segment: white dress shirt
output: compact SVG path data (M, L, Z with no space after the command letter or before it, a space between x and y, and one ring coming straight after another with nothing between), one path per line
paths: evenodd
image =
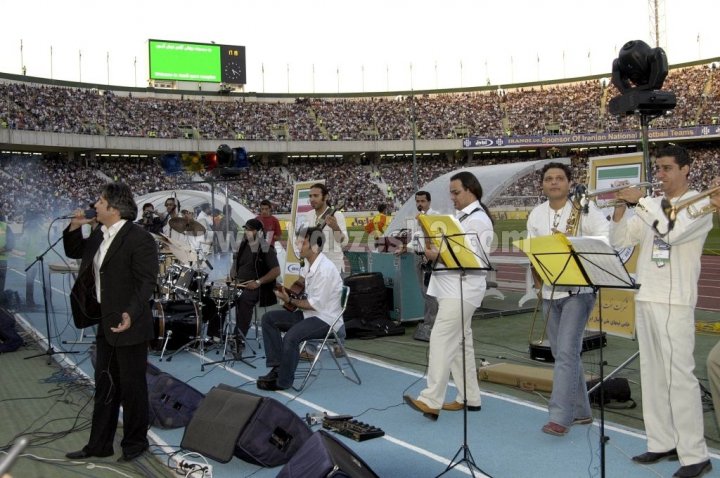
M640 200L635 210L635 216L628 218L627 211L619 223L612 222L610 229L610 242L615 248L639 245L639 252L637 264L637 278L640 288L635 297L635 301L647 301L695 307L697 299L697 287L700 271L700 259L707 234L712 228L712 215L707 215L694 219L687 215L687 208L679 211L673 230L661 238L664 242L670 245L669 262L660 268L652 258L654 239L658 235L651 226L657 221L657 226L661 233L666 233L668 221L661 207L661 197L650 198L646 197ZM698 191L690 190L670 202L674 203L696 195ZM697 208L706 205L710 202L706 199L696 203Z
M331 326L341 312L341 294L343 283L339 272L335 266L322 252L311 265L308 260L300 273L305 279L305 290L308 301L314 310L303 310L304 318L317 317ZM335 326L336 332L343 324L342 318Z
M556 211L550 207L549 200L537 206L530 212L527 222L527 230L528 238L550 235L556 230L565 233L568 220L573 207L569 199L562 209ZM593 202L590 202L587 214L578 214L579 223L578 236L595 236L607 239L609 234L609 222ZM570 293L587 293L592 292L592 288L587 287L583 288L579 287L556 286L553 294L553 287L543 284L542 289L543 299L559 299L567 297Z
M104 238L97 251L93 261L97 302L101 304L101 275L100 270L106 254L115 237L127 220L121 219L108 228L104 225L101 226L101 230L103 234Z
M459 270L435 270L432 274L428 288L427 294L439 299L448 298L460 298L462 293L463 300L476 308L481 305L486 289L486 271L474 270L467 271L462 280L462 290L460 289ZM471 241L475 254L481 258L486 257L489 253L493 237L493 227L492 222L480 205L479 201L475 201L460 211L456 211L455 217L459 218L466 214L471 214L460 223L467 234L476 234L477 240L472 236ZM478 211L472 212L478 207Z
M337 268L340 273L344 272L344 259L343 246L347 244L349 239L345 218L343 212L337 211L333 214L337 221L340 231L343 235L343 242L338 242L335 238L334 232L327 224L322 231L325 237L325 242L322 249L323 253ZM318 224L318 219L322 214L318 215L314 209L300 216L298 227L313 227Z

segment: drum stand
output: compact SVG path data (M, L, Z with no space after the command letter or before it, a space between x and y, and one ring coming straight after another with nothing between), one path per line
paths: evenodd
M223 358L219 360L210 362L204 362L201 366L201 371L204 371L205 366L213 365L222 363L239 361L253 368L257 367L246 360L254 357L257 355L254 349L249 344L245 335L239 330L237 330L237 335L242 339L244 344L249 348L252 353L252 356L243 357L241 352L231 358L227 358L228 348L228 342L230 337L235 335L234 327L235 322L225 319L230 307L225 307L231 302L230 298L226 300L218 300L216 305L218 306L218 312L222 311L223 333L224 333ZM237 342L236 344L236 352L238 352Z
M197 286L197 295L194 297L190 297L191 301L196 304L196 309L198 313L198 319L201 325L199 336L195 337L189 342L179 348L174 352L168 356L167 361L170 362L175 355L192 347L198 345L201 359L205 357L205 343L208 341L207 334L208 323L202 319L202 305L204 278L199 275L196 280ZM163 354L169 338L169 334L166 334L165 342L163 348Z

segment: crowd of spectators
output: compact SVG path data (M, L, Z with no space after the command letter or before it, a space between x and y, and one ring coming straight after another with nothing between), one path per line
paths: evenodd
M62 156L18 155L0 155L0 173L4 186L0 191L0 205L3 213L13 220L21 217L29 210L40 211L51 217L56 217L78 208L86 209L96 199L95 195L106 181L124 181L131 185L137 195L158 191L181 189L210 190L210 185L202 182L207 172L198 172L167 175L156 158L144 157L103 157L71 159ZM333 204L343 203L346 211L373 211L381 202L390 205L392 210L414 196L414 188L412 160L408 155L348 163L340 157L296 159L291 164L267 165L251 162L250 166L220 185L227 185L229 196L252 211L258 211L260 201L269 198L276 213L288 213L292 207L293 182L324 179L331 192ZM464 167L529 160L524 156L504 156L467 163L462 155L420 155L417 160L418 184L423 185L448 172ZM713 178L720 176L720 147L711 143L689 146L694 162L690 177L692 187L699 191L709 188ZM516 180L489 204L493 207L531 207L543 200L540 181L536 174L529 174ZM570 158L575 183L587 183L589 151L585 150ZM602 150L594 150L591 154L607 154Z
M312 141L373 140L443 139L460 137L591 132L637 128L637 117L618 118L608 113L607 102L618 93L607 79L565 84L545 85L529 88L501 89L486 91L359 98L295 98L258 101L247 97L171 95L63 87L20 82L0 82L0 127L70 133L141 137ZM654 128L716 123L720 110L720 73L708 65L671 70L662 89L675 92L678 107L653 123Z
M637 116L617 118L607 112L607 101L618 93L605 79L573 83L490 91L355 98L291 98L259 101L244 97L132 94L128 92L54 86L24 82L0 81L0 127L50 132L140 137L312 141L441 139L465 137L583 132L638 129ZM206 173L201 171L168 176L154 157L81 157L73 161L61 155L0 156L0 172L6 185L0 192L0 202L6 215L17 215L29 206L56 214L87 206L98 187L109 179L129 182L138 195L168 189L209 189L208 183L186 184L189 179L200 181ZM381 159L377 155L370 158L329 157L267 161L252 156L250 166L227 183L230 196L256 212L262 199L271 199L275 212L284 213L291 209L293 182L322 179L347 210L374 210L381 201L397 207L414 194L413 166L409 155L385 156ZM698 124L717 125L720 117L720 74L714 66L700 66L671 70L662 88L676 93L678 107L652 123L653 128L688 126ZM520 154L468 160L463 153L418 155L418 181L422 186L437 176L461 167L531 159ZM532 206L541 200L539 183L530 175L512 184L492 205ZM717 147L697 146L692 149L697 162L691 177L695 189L706 189L711 178L719 174ZM587 177L587 155L572 158L576 178Z

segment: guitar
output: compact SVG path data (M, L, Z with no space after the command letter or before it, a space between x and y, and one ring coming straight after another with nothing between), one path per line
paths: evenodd
M280 291L284 291L291 299L306 299L307 297L304 291L305 287L304 279L300 278L293 283L290 288L286 288L281 285L277 285L276 290ZM294 312L299 308L297 306L293 305L288 301L283 306L287 311Z
M341 201L338 205L334 206L329 206L321 216L317 218L316 225L321 231L327 225L326 221L328 217L332 216L338 211L343 209L345 205L345 201Z

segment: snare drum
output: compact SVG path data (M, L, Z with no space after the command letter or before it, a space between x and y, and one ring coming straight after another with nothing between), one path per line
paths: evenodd
M242 294L242 289L232 285L229 286L225 284L220 283L214 284L211 284L209 294L212 299L216 301L231 301L236 299Z
M208 274L203 271L193 269L188 266L179 266L179 273L173 285L173 288L176 293L189 297L196 297L203 289L204 284L207 278Z

